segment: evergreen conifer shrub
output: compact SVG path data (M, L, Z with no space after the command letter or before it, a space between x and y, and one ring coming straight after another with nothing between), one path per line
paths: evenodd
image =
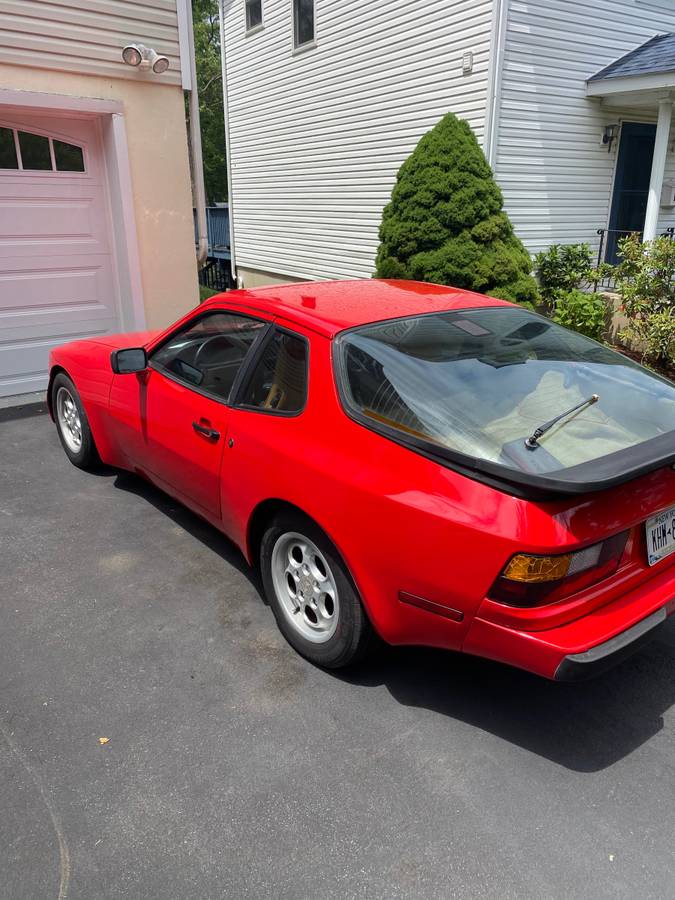
M503 210L503 198L481 149L468 123L449 113L421 139L416 148L400 169L390 202L383 211L375 277L427 281L474 290L516 302L535 304L538 300L537 284L531 274L531 257L514 233L509 218Z

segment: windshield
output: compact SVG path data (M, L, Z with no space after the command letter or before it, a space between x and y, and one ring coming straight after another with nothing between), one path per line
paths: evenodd
M669 433L675 435L675 385L610 349L518 307L496 307L399 319L355 329L340 337L341 386L347 406L374 427L384 426L443 449L524 472L544 474L583 464ZM537 429L561 415L532 445L525 444Z

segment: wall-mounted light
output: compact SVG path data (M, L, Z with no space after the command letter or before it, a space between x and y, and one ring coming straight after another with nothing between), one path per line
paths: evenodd
M604 125L602 143L608 147L608 152L611 152L612 144L618 135L619 125L617 124L610 124L605 126Z
M149 48L142 44L131 44L124 47L122 53L122 59L128 65L139 68L146 71L150 69L156 74L162 74L168 70L170 64L169 59L165 56L158 54L153 48Z

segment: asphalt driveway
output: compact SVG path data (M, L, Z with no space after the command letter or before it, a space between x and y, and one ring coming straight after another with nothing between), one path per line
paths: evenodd
M444 653L389 649L347 676L321 672L297 657L283 641L239 553L218 533L162 494L132 476L109 471L92 476L70 466L46 415L0 421L0 897L15 900L50 898L261 898L672 897L675 893L675 622L670 622L659 641L602 679L580 686L552 684L505 667Z

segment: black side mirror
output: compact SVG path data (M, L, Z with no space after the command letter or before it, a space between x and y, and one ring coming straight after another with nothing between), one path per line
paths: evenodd
M144 371L147 367L147 354L145 348L129 348L113 351L110 358L111 368L115 374L131 374Z

